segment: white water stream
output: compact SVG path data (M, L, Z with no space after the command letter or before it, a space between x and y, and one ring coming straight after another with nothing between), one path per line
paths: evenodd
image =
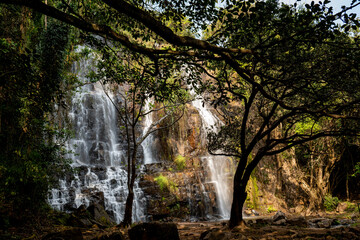
M152 164L157 162L157 161L153 154L153 147L152 145L154 141L154 136L155 135L151 134L142 142L141 146L143 147L144 159L144 164ZM153 114L152 112L150 113L145 115L143 130L143 134L145 135L150 129L151 125L153 122ZM154 103L150 100L146 100L144 108L144 112L146 113L150 111L151 109L151 105Z
M64 210L67 208L78 208L83 204L88 207L91 202L94 194L99 193L104 195L105 210L110 213L118 224L124 218L125 202L128 194L127 183L127 173L125 170L124 159L126 158L123 143L117 127L117 112L112 102L106 95L103 88L100 83L90 84L86 84L89 80L86 77L89 68L95 65L94 57L89 58L83 59L76 63L73 70L77 75L79 80L84 83L84 86L80 87L72 99L72 106L68 116L72 124L75 135L67 144L67 148L74 153L69 155L72 160L72 166L75 170L75 174L72 179L60 180L60 187L57 189L52 189L48 201L55 209ZM142 221L146 220L145 213L146 200L142 191L136 182L134 187L135 197L133 208L133 221ZM110 90L106 90L109 96L116 103L115 95Z
M220 216L224 219L230 219L230 214L232 199L233 184L232 180L234 171L233 170L235 166L232 160L228 157L207 155L202 157L206 162L207 166L210 171L210 183L214 184L216 192L217 202L219 209ZM204 142L206 142L207 132L210 130L216 132L218 128L223 124L211 111L203 102L202 97L198 96L193 102L192 101L193 106L197 109L203 122L202 127L205 134L203 135Z

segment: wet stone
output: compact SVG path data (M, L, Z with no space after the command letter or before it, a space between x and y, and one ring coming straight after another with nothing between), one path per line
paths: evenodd
M330 227L332 224L334 220L332 219L324 219L322 220L318 222L317 221L317 226L320 228L330 228Z
M93 172L97 175L99 180L103 180L107 179L107 171L106 167L100 166L95 166L97 167L92 167L91 170Z
M277 211L276 213L272 218L273 222L276 222L283 219L286 219L285 213L284 213L281 211Z
M116 180L115 179L111 179L110 182L111 188L114 189L118 186L118 184Z

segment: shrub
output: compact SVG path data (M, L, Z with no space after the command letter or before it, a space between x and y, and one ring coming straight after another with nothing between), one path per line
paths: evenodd
M186 159L185 157L181 155L177 155L174 161L177 166L178 171L179 170L183 170L185 168L186 164Z
M356 176L360 175L360 162L358 162L354 167L354 175L353 173L352 177L356 177Z
M326 195L324 199L324 206L327 211L331 211L335 210L340 202L340 201L337 197L333 197L330 195Z
M162 191L165 189L167 189L169 184L167 177L166 177L161 174L157 177L153 179L157 182L157 183Z
M347 205L347 209L346 207L345 211L350 212L359 212L360 214L360 204L352 203L347 201L345 202Z
M165 190L167 190L171 192L175 192L177 189L177 188L176 184L172 181L168 180L169 179L161 174L157 177L153 179L157 182L157 183L162 191Z

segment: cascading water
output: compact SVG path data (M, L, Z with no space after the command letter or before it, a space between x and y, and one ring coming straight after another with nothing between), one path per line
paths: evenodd
M230 219L230 214L232 199L232 191L233 181L232 183L234 165L233 160L226 157L206 155L202 157L206 164L210 172L210 183L214 184L216 192L217 202L221 218L226 219ZM216 132L218 128L221 124L221 122L207 107L203 102L202 98L198 96L192 103L193 105L198 111L203 122L202 126L205 133L203 136L206 142L206 133L211 129Z
M154 138L153 134L151 134L142 142L141 146L143 147L144 160L144 164L152 164L157 162L156 159L153 154L153 147ZM152 123L153 123L152 116L152 112L149 113L145 115L143 130L143 135L145 135L150 128ZM152 101L150 100L146 100L144 108L144 112L146 113L150 111L151 110L150 107L152 103Z
M117 115L115 107L109 98L111 98L116 102L114 94L107 89L108 97L105 93L103 88L100 83L92 83L86 84L87 80L88 69L95 64L94 58L90 58L77 61L74 71L77 75L79 80L85 84L76 93L72 100L72 108L68 115L74 127L75 137L68 142L68 149L74 153L69 155L73 162L72 166L75 170L75 174L67 179L60 180L60 188L51 190L48 201L55 208L61 210L77 208L82 205L89 206L94 195L98 194L103 195L105 208L113 217L118 224L124 218L126 196L128 195L127 182L127 175L123 162L125 158L125 152L121 149L124 147L117 125ZM135 182L134 193L135 191L135 198L133 206L133 221L144 221L146 200L142 191Z

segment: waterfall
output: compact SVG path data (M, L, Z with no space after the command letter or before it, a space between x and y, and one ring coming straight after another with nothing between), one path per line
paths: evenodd
M143 147L144 160L144 164L152 164L157 162L156 159L153 154L153 148L154 136L155 135L151 134L142 142L141 146ZM150 128L152 123L153 123L152 116L152 112L149 113L144 116L143 136L147 133ZM148 98L145 102L144 109L145 114L151 110L151 105L154 103L150 100Z
M76 62L73 70L84 85L78 89L72 99L72 105L68 117L72 124L75 135L67 144L67 148L73 153L67 156L73 160L71 165L75 170L74 176L69 176L65 179L61 179L59 188L51 190L48 200L50 204L56 209L63 210L78 208L82 205L89 206L94 199L94 195L96 196L103 195L104 201L105 209L114 219L119 224L124 216L126 198L128 194L127 183L127 173L125 169L124 160L126 158L122 136L120 136L117 125L117 113L115 107L109 97L116 103L116 97L110 89L106 89L109 98L105 93L103 88L100 83L87 83L90 81L86 77L90 68L95 66L95 57L92 56ZM134 187L135 197L133 207L133 221L142 221L146 220L145 213L146 200L142 191L136 182Z
M230 213L232 200L233 182L232 183L233 175L234 164L231 158L220 156L215 156L207 155L202 157L206 164L210 172L210 182L214 185L216 193L216 197L220 216L224 219L230 219ZM222 124L220 120L211 112L203 102L202 98L198 96L192 103L192 104L198 111L202 120L202 126L205 133L204 140L206 141L207 130L211 129L216 132L218 128ZM194 95L194 92L191 93Z

